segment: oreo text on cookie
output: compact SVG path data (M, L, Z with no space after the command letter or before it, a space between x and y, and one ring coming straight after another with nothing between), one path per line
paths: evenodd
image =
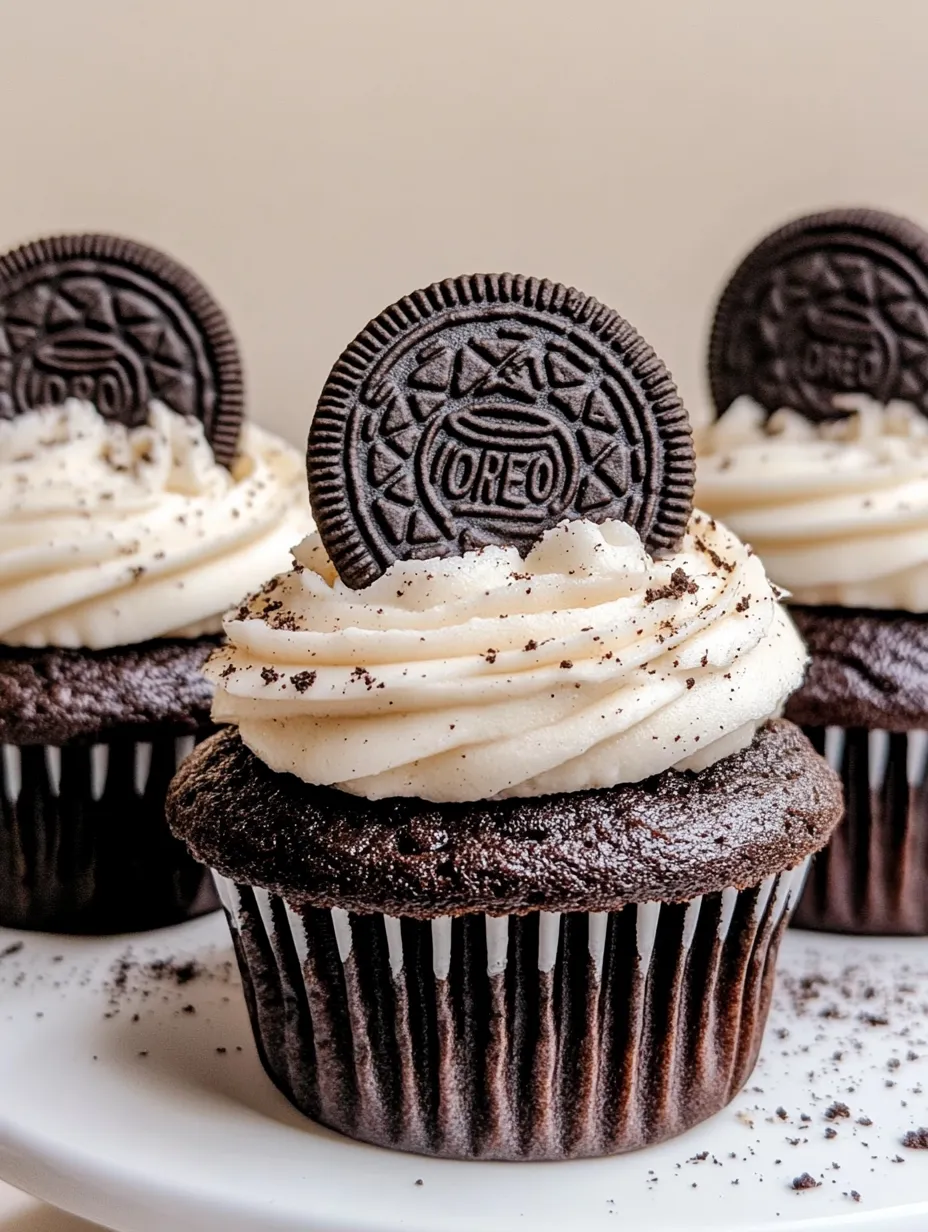
M193 274L158 251L118 237L102 235L72 235L39 240L0 257L0 417L9 418L31 409L60 405L70 397L91 402L102 415L132 427L146 421L151 401L158 400L179 413L200 419L218 460L227 465L234 460L242 418L243 384L239 353L223 312Z
M720 415L740 395L749 395L770 413L787 406L818 423L850 413L835 400L850 393L865 394L882 403L903 398L928 414L928 233L906 220L872 210L835 210L794 221L762 241L741 263L722 294L713 324L709 363L713 399Z
M533 528L566 509L575 494L579 478L579 460L573 438L555 417L533 408L518 409L488 402L435 417L422 439L417 458L419 487L446 526L457 520L467 520L502 538L533 538Z
M516 545L524 555L544 532L565 518L618 519L635 526L652 552L672 550L682 537L692 505L693 457L689 424L670 377L651 349L619 315L581 293L547 281L511 275L475 275L446 281L406 297L373 320L343 354L325 385L310 433L308 460L310 494L317 525L341 578L354 588L369 584L397 559L447 556L493 544Z

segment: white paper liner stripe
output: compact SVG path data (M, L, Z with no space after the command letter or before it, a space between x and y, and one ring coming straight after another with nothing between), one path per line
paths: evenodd
M645 977L649 970L658 928L661 906L660 902L638 904L636 918L636 940L641 976Z
M61 773L62 769L61 748L51 745L44 745L44 754L49 785L52 795L57 797L60 792Z
M759 922L762 918L771 894L774 884L777 880L776 875L772 875L763 881L758 889L758 893L754 908L754 917L755 923ZM790 876L789 873L781 874L781 878Z
M241 925L240 896L236 884L213 869L212 874L215 886L221 903L229 915L232 926L239 932Z
M880 791L883 787L890 751L890 735L887 731L875 729L869 732L868 739L868 772L870 789L874 792Z
M136 742L134 752L134 784L136 793L140 796L144 795L150 771L152 755L152 746L150 742Z
M495 917L488 915L485 917L486 925L487 967L488 974L491 978L502 973L506 970L508 959L509 927L509 916Z
M840 772L842 766L845 741L845 732L842 727L830 726L825 728L825 737L824 756L829 766L834 770Z
M340 908L331 908L331 915L339 956L342 962L346 962L353 948L353 940L348 912Z
M760 924L772 894L771 925L776 925L785 911L797 902L811 861L808 857L794 869L767 878L759 885L753 912L754 924ZM636 942L641 976L646 977L650 969L659 925L662 903L656 902L636 905ZM510 917L485 916L488 977L504 973L508 964ZM538 970L548 975L556 966L560 945L561 913L539 912ZM450 971L453 917L437 917L431 921L434 978L446 980ZM589 950L598 980L602 978L610 912L587 913ZM405 967L401 918L383 915L391 973L396 979ZM235 883L213 870L212 875L222 904L236 930L241 928L241 899ZM349 912L334 907L330 911L340 961L346 962L354 947ZM308 938L303 916L283 902L299 961L303 966L308 954ZM704 899L700 896L688 902L683 922L682 945L684 954L688 952L696 932ZM718 935L721 942L726 939L740 891L730 887L722 892ZM273 940L275 929L272 895L261 887L253 887L254 897L269 939Z
M394 979L400 975L404 966L404 960L401 919L385 915L383 919L387 940L390 965Z
M437 980L444 980L448 978L451 960L452 917L441 917L432 920L431 924L433 959L433 972Z
M91 796L94 801L100 800L105 792L109 762L109 745L102 743L95 743L90 750L90 776Z
M302 916L291 908L288 903L284 903L287 918L291 932L295 949L301 969L305 966L309 950L308 939L305 924Z
M588 913L588 942L589 952L593 960L597 980L601 977L603 967L608 924L609 917L607 913Z
M10 804L16 804L22 788L21 753L19 747L4 743L2 747L2 754L4 777L4 793Z
M800 900L812 863L812 856L805 859L797 868L793 870L788 896L787 909L792 909Z
M734 888L728 888L722 891L721 900L721 910L718 928L719 941L724 942L728 934L739 891Z
M273 908L270 893L265 889L256 886L252 891L269 940L273 941L275 933L275 924L273 914Z
M699 896L688 903L684 919L684 924L682 936L682 943L686 953L690 949L697 927L703 899Z
M191 735L186 735L175 738L175 765L178 768L194 749L196 742L195 736Z
M105 794L110 765L110 745L103 742L97 742L88 747L90 797L94 802L99 801ZM2 759L4 794L10 803L15 804L22 792L22 755L19 746L5 743L0 746L0 755ZM150 775L153 747L152 742L135 742L133 770L135 792L144 796ZM53 796L60 796L63 758L61 746L42 745L48 787ZM195 746L195 736L183 736L175 739L175 757L178 767Z
M807 857L800 865L781 874L777 881L776 890L771 915L771 924L776 925L785 911L786 911L798 901L810 863L811 858Z
M924 782L928 765L928 731L913 731L908 731L907 740L907 780L910 786L918 787Z
M539 912L539 942L538 965L539 971L546 974L551 972L556 965L560 935L561 912Z

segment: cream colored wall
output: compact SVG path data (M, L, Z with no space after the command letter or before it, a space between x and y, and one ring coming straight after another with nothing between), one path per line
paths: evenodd
M372 314L405 291L447 274L508 268L570 282L618 307L657 346L694 409L703 401L702 356L709 307L723 273L758 233L796 212L834 203L875 203L928 219L928 0L374 0L0 0L0 151L0 247L57 229L110 229L160 244L197 269L228 308L245 347L254 415L301 443L320 384L339 351Z

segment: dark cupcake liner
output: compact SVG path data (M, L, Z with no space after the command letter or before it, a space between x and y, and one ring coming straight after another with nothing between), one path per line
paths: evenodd
M676 1135L721 1109L736 1095L754 1067L769 1006L777 947L808 861L751 889L725 891L679 904L647 903L608 913L542 913L496 917L474 914L426 921L291 905L269 892L215 877L232 931L259 1053L270 1078L305 1115L349 1136L386 1147L451 1158L550 1160L623 1152Z
M841 777L845 795L845 815L826 847L815 857L806 887L793 919L796 927L867 935L928 935L928 730L892 731L831 726L803 728L814 745Z
M143 930L176 923L219 907L211 877L169 832L164 813L165 792L180 762L213 727L194 734L173 728L145 732L149 739L140 740L128 729L106 731L97 742L80 739L59 746L0 744L0 926L71 933L100 934Z

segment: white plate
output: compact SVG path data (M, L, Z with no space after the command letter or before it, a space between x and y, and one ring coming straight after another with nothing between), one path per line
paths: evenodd
M43 1203L37 1201L0 1181L0 1232L100 1232L100 1226L86 1222Z
M902 1134L928 1121L928 941L855 941L797 932L786 936L777 999L762 1059L748 1087L729 1109L680 1138L628 1157L563 1164L450 1163L393 1153L351 1142L303 1120L266 1079L255 1054L223 919L214 917L160 933L105 940L66 939L0 931L0 953L20 942L23 948L0 959L0 1176L69 1211L127 1232L558 1232L569 1230L764 1232L775 1229L847 1229L851 1232L924 1232L928 1224L928 1152L903 1148ZM187 984L150 967L153 959L198 960L206 970ZM821 1186L796 1193L790 1181L807 1171ZM825 1112L835 1099L848 1105L852 1116L828 1120ZM825 979L802 987L803 975Z

